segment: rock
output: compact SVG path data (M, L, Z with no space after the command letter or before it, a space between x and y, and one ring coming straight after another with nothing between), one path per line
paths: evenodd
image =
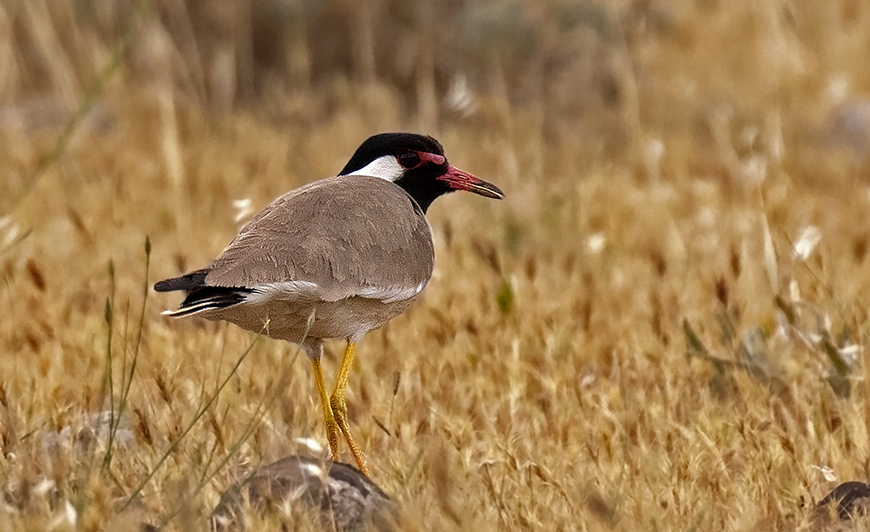
M396 521L397 505L374 483L355 468L346 464L291 455L256 470L244 480L235 484L225 491L211 517L212 530L220 531L241 530L245 528L246 505L263 515L270 511L288 523L301 515L297 512L304 512L322 524L325 530L351 531L372 530L394 530Z
M870 484L856 481L852 481L842 483L835 488L817 504L817 511L829 511L831 505L835 503L838 517L842 520L847 520L851 519L853 515L864 515L870 504Z
M843 482L835 488L818 503L810 516L810 530L814 532L843 532L857 529L849 522L854 518L861 518L860 523L866 523L866 517L870 508L870 484L856 481Z

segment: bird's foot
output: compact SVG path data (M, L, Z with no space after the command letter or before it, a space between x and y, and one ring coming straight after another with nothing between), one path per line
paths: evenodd
M354 440L351 434L347 417L347 409L344 394L337 391L332 394L330 401L330 406L334 415L335 421L346 440L360 471L367 476L371 476L366 459L362 451Z

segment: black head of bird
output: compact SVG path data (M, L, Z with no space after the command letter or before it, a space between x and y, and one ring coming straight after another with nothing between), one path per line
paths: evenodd
M458 190L464 190L495 199L503 198L503 192L492 184L481 180L468 173L450 166L440 143L432 137L406 133L384 133L370 137L356 151L339 175L366 175L378 177L395 183L404 189L419 205L425 213L433 201L441 195Z

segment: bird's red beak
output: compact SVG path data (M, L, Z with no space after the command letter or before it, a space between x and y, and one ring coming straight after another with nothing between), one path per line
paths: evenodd
M450 166L445 174L441 175L437 179L445 181L450 188L456 190L463 190L487 197L501 200L504 196L503 192L496 186L488 182L482 180L466 172L460 170L454 167Z

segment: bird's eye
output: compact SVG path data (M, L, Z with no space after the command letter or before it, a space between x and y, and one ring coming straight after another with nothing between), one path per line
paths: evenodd
M417 153L413 152L406 152L398 155L397 159L399 163L402 167L406 169L410 169L415 168L420 165L421 161L420 157Z

